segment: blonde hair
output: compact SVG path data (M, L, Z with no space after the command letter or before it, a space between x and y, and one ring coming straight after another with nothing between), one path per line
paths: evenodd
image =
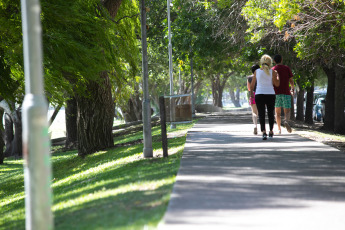
M272 58L268 55L266 54L262 56L260 60L260 63L262 68L267 75L270 75L270 72L269 71L271 67L272 63Z

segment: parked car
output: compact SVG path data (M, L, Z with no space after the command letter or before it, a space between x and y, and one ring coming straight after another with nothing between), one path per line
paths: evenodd
M324 111L325 97L321 96L315 99L315 102L313 108L313 119L319 121L323 120L324 116Z

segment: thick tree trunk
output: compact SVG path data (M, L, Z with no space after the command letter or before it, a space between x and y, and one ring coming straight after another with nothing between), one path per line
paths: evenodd
M296 120L303 121L304 121L304 89L300 89L300 87L296 87L298 88L297 93L297 103L296 105L297 109Z
M6 114L5 117L5 142L6 148L5 153L4 153L6 157L10 156L21 157L22 155L22 126L21 113L20 109L19 109L15 111L16 115L15 119L13 119L10 115Z
M15 157L16 156L22 157L22 123L21 114L21 110L18 110L16 111L17 115L17 119L14 120L14 125L15 131L13 143L13 148L12 153Z
M135 121L142 120L142 103L138 95L136 96L132 96L128 101L128 103L126 107L125 108L121 108L125 121L126 122L131 122Z
M217 74L217 75L211 78L212 88L213 101L213 105L221 108L223 107L222 100L222 96L223 92L226 82L230 75L226 76L225 76L223 80L220 79L220 74Z
M81 157L99 150L111 147L113 146L112 128L114 119L114 103L112 99L111 84L109 77L106 71L105 71L100 74L100 76L103 81L102 83L94 82L90 82L87 86L87 91L90 95L90 97L86 97L80 96L76 97L77 101L78 111L77 121L78 127L78 153ZM114 19L123 0L101 0L101 2L108 11L111 17Z
M114 18L115 18L115 17L122 2L122 0L101 0L101 1L103 5L108 11L111 17Z
M12 151L13 147L12 148L14 136L13 123L13 121L10 115L6 113L5 114L5 139L5 144L6 148L4 153L6 157L13 156L11 155Z
M74 97L66 101L65 115L66 125L66 137L65 148L70 149L77 148L78 139L77 124L77 102L75 98Z
M312 84L312 86L308 89L306 99L306 104L305 119L305 123L309 124L313 124L312 111L313 113L313 102L314 94L313 96L314 88L314 84Z
M4 147L5 145L3 137L4 137L3 123L3 119L4 111L3 109L0 109L0 164L3 164L4 158L5 157L4 152Z
M77 115L78 131L78 155L84 156L113 146L113 142L112 129L114 117L114 105L111 92L111 85L108 74L102 71L101 75L102 83L90 82L87 87L88 96L77 96L78 116Z
M335 70L336 70L335 89L335 98L336 98L334 106L335 110L334 115L334 132L337 133L341 134L345 134L345 126L344 105L344 96L345 76L345 69L340 67L336 67Z
M325 109L324 126L323 126L325 130L333 131L334 129L334 121L335 101L335 72L333 68L329 68L324 66L323 69L326 74L328 79L327 92L325 100Z

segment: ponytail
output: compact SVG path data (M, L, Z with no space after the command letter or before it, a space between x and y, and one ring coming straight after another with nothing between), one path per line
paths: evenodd
M260 61L262 68L266 74L270 76L270 70L269 72L272 62L272 60L270 56L268 55L263 55L260 60Z

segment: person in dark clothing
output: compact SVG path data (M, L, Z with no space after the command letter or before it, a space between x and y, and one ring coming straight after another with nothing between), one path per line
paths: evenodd
M290 117L291 103L291 98L294 93L294 86L293 75L291 69L287 66L282 64L283 59L281 55L278 54L274 56L274 60L276 64L272 69L278 72L280 83L279 87L275 86L274 88L276 95L275 108L276 116L276 120L279 132L280 135L281 133L281 112L283 108L284 110L284 116L285 120L284 123L285 127L289 133L293 132L289 124ZM291 86L291 90L290 92L289 83Z

